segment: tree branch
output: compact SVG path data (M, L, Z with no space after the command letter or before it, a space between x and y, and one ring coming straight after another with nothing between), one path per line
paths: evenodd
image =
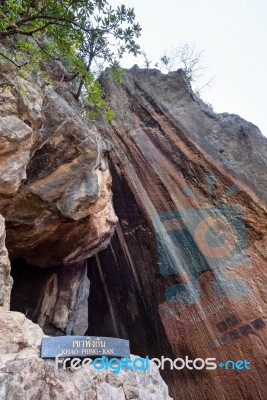
M22 35L31 36L35 33L38 32L45 30L46 27L50 25L65 26L57 22L49 22L47 23L42 26L31 31L27 31L29 32L19 30L17 33Z
M57 58L53 56L43 47L42 46L37 39L33 38L32 38L36 43L41 50L50 58L56 61L60 61L60 58Z

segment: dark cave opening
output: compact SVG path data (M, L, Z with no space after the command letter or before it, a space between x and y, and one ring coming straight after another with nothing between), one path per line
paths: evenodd
M26 315L28 319L39 325L45 334L52 336L75 335L83 335L87 328L88 318L88 298L89 284L87 276L87 265L86 261L64 264L43 268L36 266L29 265L25 259L18 258L11 262L11 273L14 282L11 294L11 311L17 311Z
M87 260L88 266L88 276L90 283L90 291L88 299L88 328L86 334L87 335L111 337L119 337L123 339L128 339L127 335L118 332L119 322L118 324L117 314L115 317L113 308L111 304L107 287L106 280L111 278L111 274L104 277L104 281L100 270L98 255Z
M59 267L41 268L37 266L29 265L25 259L21 258L17 258L11 262L11 275L13 279L13 285L11 293L11 303L10 307L11 311L16 311L24 314L31 320L37 324L38 319L38 308L44 288L45 284L51 276L52 274L57 272Z

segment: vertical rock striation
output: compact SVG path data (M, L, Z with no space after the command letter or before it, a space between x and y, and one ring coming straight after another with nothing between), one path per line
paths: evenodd
M143 355L198 358L216 357L218 363L241 359L249 360L253 371L230 371L218 366L215 371L197 370L165 371L165 376L175 399L266 398L266 388L261 377L267 373L264 358L267 353L265 342L267 331L266 285L267 281L266 234L267 141L255 126L236 115L216 114L194 95L181 70L165 75L156 70L142 70L135 67L125 72L123 85L117 85L106 71L101 79L107 98L117 115L112 125L101 125L102 132L113 144L110 159L113 182L114 208L120 220L115 234L108 248L89 260L89 277L92 283L89 307L99 309L104 303L104 317L109 323L102 325L98 314L89 316L89 333L101 332L130 338L133 351Z

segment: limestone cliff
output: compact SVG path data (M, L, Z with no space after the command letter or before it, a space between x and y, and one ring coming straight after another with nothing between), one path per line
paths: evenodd
M162 75L158 70L141 70L136 67L125 72L122 84L115 83L107 71L101 78L106 97L117 116L110 125L100 121L93 128L82 119L80 107L64 84L44 85L36 79L30 82L18 77L18 72L3 63L0 68L1 86L11 88L0 93L0 212L6 220L6 246L3 218L0 233L0 305L4 311L0 316L2 365L0 370L1 394L3 398L35 398L37 387L42 398L77 398L77 387L81 399L168 399L168 390L158 374L153 374L150 383L131 373L114 381L112 375L101 375L99 383L92 370L86 379L83 373L57 373L52 366L38 357L42 332L21 314L8 312L11 286L9 254L14 282L11 298L11 310L19 311L41 326L47 335L79 334L92 334L130 339L132 352L141 356L181 358L216 357L219 364L229 360L247 359L251 364L251 371L230 371L219 367L214 371L184 369L172 372L167 368L162 373L175 399L264 399L267 395L264 379L265 373L267 319L266 296L267 271L266 232L267 142L256 126L235 115L215 113L193 93L182 71Z
M117 378L111 371L100 372L91 367L77 372L56 370L53 361L45 361L40 358L40 342L45 333L55 335L83 335L88 328L88 299L90 283L87 276L87 259L107 246L114 231L117 219L113 209L110 172L106 156L110 146L94 127L89 127L81 115L80 105L74 100L67 85L57 84L46 86L36 78L29 81L20 77L18 71L6 64L0 64L0 211L5 218L0 217L0 399L50 399L89 400L119 399L123 400L151 398L157 400L170 399L167 387L153 364L148 372L123 371ZM15 278L11 295L12 279L9 272ZM25 315L37 323L31 322Z
M95 128L88 126L81 116L80 106L69 93L69 88L58 83L54 87L45 85L37 79L29 81L20 77L18 71L8 64L1 63L0 70L0 213L5 217L7 234L6 243L16 279L13 290L12 308L26 314L35 321L48 333L54 334L75 333L83 334L87 328L89 282L87 276L86 259L108 245L118 218L113 211L110 173L107 163L108 143L102 140ZM8 270L7 266L1 271L1 280L6 283L2 298L9 289L8 278L4 276ZM54 270L43 272L39 268L57 266ZM3 257L3 263L9 263L7 257ZM4 241L4 233L0 239Z
M80 116L78 104L71 105L59 94L49 86L40 86L32 82L26 81L4 64L0 70L2 87L9 87L10 91L0 93L0 135L1 139L0 154L0 212L5 217L7 226L7 245L11 260L22 256L29 264L43 267L83 260L105 247L110 239L117 220L112 207L110 186L111 180L105 154L110 149L93 128L89 128Z
M192 371L186 370L164 373L174 398L193 399L262 399L267 397L266 386L261 377L266 374L266 296L267 272L266 243L267 221L266 216L267 142L256 126L235 115L217 114L194 95L181 70L165 75L156 70L141 70L136 67L125 72L123 85L115 84L107 72L101 77L106 96L117 116L111 125L101 127L103 134L111 141L110 164L113 180L112 186L115 210L119 218L119 225L109 247L88 261L89 277L92 283L89 307L99 310L104 305L106 325L101 324L98 313L89 316L90 332L108 333L130 338L133 348L143 355L178 357L216 357L218 361L248 359L253 367L253 372L236 373L219 368L215 371Z

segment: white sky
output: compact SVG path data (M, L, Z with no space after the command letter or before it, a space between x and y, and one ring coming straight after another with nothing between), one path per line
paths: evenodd
M212 104L216 112L226 112L238 114L245 119L254 123L267 137L267 111L266 107L267 85L267 0L261 0L166 0L158 2L150 0L110 0L112 6L124 4L135 9L136 19L142 27L142 35L138 42L146 52L150 60L157 61L165 50L187 43L195 43L197 50L205 50L204 64L210 67L207 73L207 78L215 76L212 86L202 95L203 100ZM122 65L128 68L137 63L140 67L144 64L142 59L136 59L127 57Z

